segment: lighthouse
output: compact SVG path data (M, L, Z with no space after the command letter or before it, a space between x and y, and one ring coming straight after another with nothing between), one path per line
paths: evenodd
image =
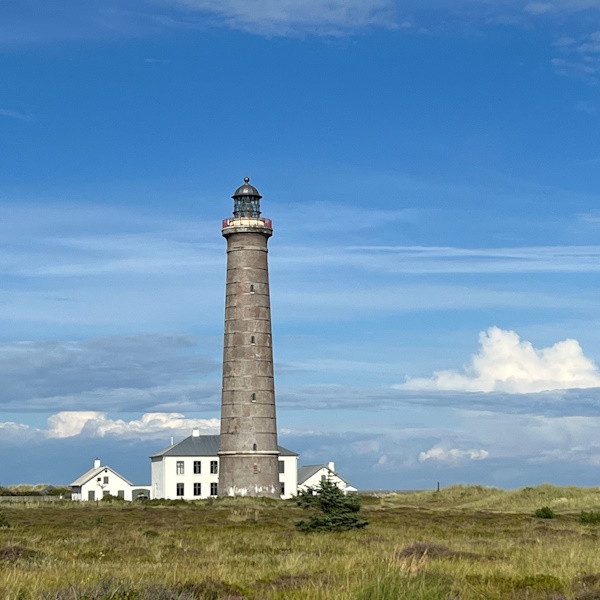
M273 232L271 220L261 217L260 204L261 196L246 176L243 184L233 194L234 205L233 216L223 221L222 234L227 239L227 268L220 438L219 461L219 496L264 496L278 498L280 494L272 345L267 243Z

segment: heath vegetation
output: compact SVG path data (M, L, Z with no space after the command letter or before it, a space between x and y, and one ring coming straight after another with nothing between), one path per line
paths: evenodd
M269 600L273 599L432 600L600 600L600 489L559 488L548 486L505 491L477 486L455 486L436 492L361 496L360 518L369 522L369 526L341 532L304 533L294 524L310 514L294 501L228 499L190 503L183 502L97 503L8 503L1 506L7 526L0 527L0 598L8 600ZM553 519L534 516L541 507L552 510Z

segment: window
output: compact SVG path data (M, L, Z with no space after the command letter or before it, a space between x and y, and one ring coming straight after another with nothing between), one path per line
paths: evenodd
M282 474L285 472L285 464L283 460L279 460L278 463L278 471L281 475Z
M211 497L212 496L217 496L217 483L211 483L210 490Z
M201 483L197 483L199 482L195 483L194 482L194 486L193 490L194 496L200 496L201 494Z
M103 498L109 497L110 496L110 492L107 490L103 490Z
M120 490L117 492L117 496L120 498L124 499L124 490Z
M218 461L211 461L210 464L210 473L213 474L218 474Z
M194 467L193 465L194 473L195 474L201 474L201 461L194 461Z
M253 451L257 451L257 445L255 442L253 445Z
M109 478L108 476L104 476L103 480L103 484L108 484L109 482Z
M285 484L284 482L280 482L280 494L281 496L285 495Z
M256 393L252 393L251 396L251 400L252 402L256 402Z
M254 345L255 343L255 336L253 336L255 335L251 336L251 344Z
M327 481L327 477L326 475L322 475L321 478L321 482L325 482Z
M179 475L183 475L184 473L184 461L177 461L176 464L176 474Z
M257 463L254 463L253 468L254 475L259 473L259 467Z
M178 497L182 497L184 494L184 484L182 483L177 483L176 486L176 494Z
M250 293L254 293L254 286L252 283L250 286Z

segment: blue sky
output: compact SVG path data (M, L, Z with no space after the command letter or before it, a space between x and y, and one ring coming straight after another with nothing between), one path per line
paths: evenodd
M274 221L270 266L280 443L299 452L301 465L333 461L342 475L360 489L424 488L455 483L480 483L508 488L541 483L596 485L600 459L600 299L600 205L600 0L568 0L543 2L464 0L454 2L373 0L136 0L120 1L31 0L3 4L0 18L0 483L38 482L69 483L90 467L96 455L136 483L150 482L149 455L198 426L210 434L218 428L226 250L219 223L232 213L231 194L247 174L263 195L263 214Z

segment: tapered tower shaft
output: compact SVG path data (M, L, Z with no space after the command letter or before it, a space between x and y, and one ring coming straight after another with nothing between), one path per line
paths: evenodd
M234 194L234 217L224 220L222 234L227 240L227 269L220 448L219 453L219 496L260 496L279 497L278 451L274 386L267 243L272 233L271 221L260 217L260 195L246 177L244 184Z

